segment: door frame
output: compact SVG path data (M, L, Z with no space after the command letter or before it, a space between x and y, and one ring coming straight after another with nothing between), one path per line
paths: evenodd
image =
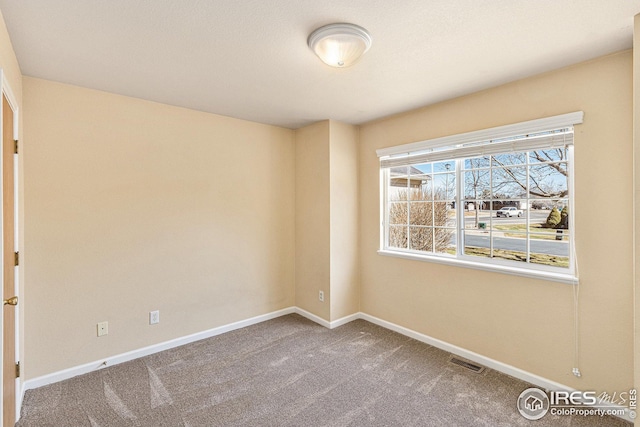
M20 240L20 227L19 206L20 202L19 195L20 182L19 163L18 157L14 155L14 236L10 237L14 239L14 251L18 251ZM4 95L13 111L13 139L19 139L19 110L17 101L7 80L3 69L0 68L0 94ZM20 356L21 307L23 297L20 292L20 285L21 281L19 273L20 267L16 267L15 273L14 288L15 293L19 298L19 304L15 308L15 360L20 361ZM20 416L20 409L23 395L21 378L16 378L15 390L16 398L16 421ZM4 352L3 343L4 345L3 327L2 329L3 316L0 316L0 351L0 366L2 366ZM0 194L4 199L2 176L1 170L3 164L2 151L0 149ZM2 139L3 123L0 119L0 144L3 143ZM4 276L4 268L3 263L0 263L0 277ZM0 218L4 220L4 213L2 204L0 204ZM0 420L3 420L3 405L0 405ZM1 226L0 234L4 243L5 236ZM3 102L0 102L0 117L2 117ZM4 381L2 370L0 368L0 382ZM4 259L2 253L0 259ZM3 250L0 246L0 252Z

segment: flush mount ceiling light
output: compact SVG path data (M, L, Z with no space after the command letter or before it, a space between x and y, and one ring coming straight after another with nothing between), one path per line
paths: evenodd
M367 30L359 26L348 23L334 23L319 28L312 32L308 39L308 45L322 61L331 66L340 68L349 66L353 64L370 48L372 40Z

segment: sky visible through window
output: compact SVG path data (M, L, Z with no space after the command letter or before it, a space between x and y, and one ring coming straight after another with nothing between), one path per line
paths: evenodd
M569 169L568 148L558 148L489 155L455 160L448 160L390 168L387 185L387 218L386 243L388 247L448 256L462 256L499 259L553 267L568 268L569 264L571 225L569 221Z

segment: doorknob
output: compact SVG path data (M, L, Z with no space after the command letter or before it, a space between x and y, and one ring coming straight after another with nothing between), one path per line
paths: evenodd
M11 298L3 300L3 305L7 305L16 306L18 303L18 297L16 296L11 297Z

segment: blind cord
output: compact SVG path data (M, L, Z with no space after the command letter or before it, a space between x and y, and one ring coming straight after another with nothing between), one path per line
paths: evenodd
M576 377L581 377L581 373L579 367L580 358L579 355L579 285L579 278L577 282L573 287L573 297L574 319L574 366L572 372ZM575 251L575 248L573 248L572 253L574 261L576 277L580 278L579 277L578 272L578 263Z

